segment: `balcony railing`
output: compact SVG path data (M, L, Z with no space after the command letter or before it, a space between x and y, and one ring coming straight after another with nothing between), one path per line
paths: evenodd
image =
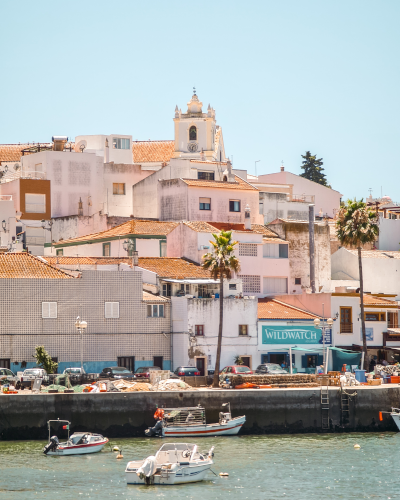
M340 323L340 333L353 333L353 324L351 323Z
M303 194L301 195L297 194L293 194L292 197L291 201L294 202L313 203L315 203L315 196L313 195L307 195Z

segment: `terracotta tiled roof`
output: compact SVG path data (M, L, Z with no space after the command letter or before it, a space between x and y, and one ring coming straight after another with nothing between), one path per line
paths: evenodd
M4 162L9 161L16 161L14 162L20 161L22 154L22 149L33 148L37 148L40 144L40 147L44 147L48 148L48 147L52 146L52 143L31 143L29 144L26 143L22 144L0 144L0 163L4 161ZM72 149L74 148L74 143L71 143ZM68 143L65 145L69 147L70 143ZM28 151L25 155L31 154Z
M176 279L195 278L211 279L211 274L200 266L192 263L180 258L154 257L139 257L139 266L150 271L157 273L159 277L164 278Z
M132 145L133 159L133 163L139 164L149 162L169 162L173 155L175 150L175 145L174 141L167 140L163 141L133 141Z
M252 232L264 235L263 240L268 240L279 241L284 242L284 240L280 239L277 234L265 226L258 224L251 224L251 230L246 230L244 224L240 223L218 222L192 221L186 221L183 223L192 229L197 232L205 232L209 233L218 232L222 230L226 231L231 230L235 232Z
M22 253L8 253L0 254L0 278L24 279L28 278L51 279L74 279L71 275L50 265L39 258L35 257L30 254L24 252Z
M167 235L180 223L176 222L166 222L142 220L137 220L133 219L110 229L105 231L75 238L73 238L66 240L58 241L55 245L63 246L63 245L89 241L91 242L98 240L117 237L119 236L123 237L131 234L146 235Z
M372 305L393 306L397 306L397 302L396 301L387 299L382 297L378 297L373 295L368 294L364 294L364 304L365 306Z
M132 257L86 257L84 256L80 257L60 256L56 257L44 256L43 259L53 266L58 265L94 265L113 265L122 264L122 263L131 265L132 261Z
M168 302L168 299L164 298L166 297L158 296L154 295L148 292L143 290L143 301L156 302L161 302L163 303Z
M297 308L296 307L274 299L266 298L258 299L258 319L265 319L308 319L312 320L318 317L318 316L307 311Z
M362 250L362 258L366 258L387 259L400 259L400 252L398 251L393 251L373 250ZM348 249L346 250L354 255L358 255L358 250Z
M223 162L213 161L201 160L193 159L189 161L195 163L210 164L227 165L227 162Z
M276 233L267 227L263 225L259 224L252 224L251 227L253 232L254 232L265 235L264 236L264 237L269 238L278 238L278 237L277 233Z
M184 224L189 227L193 230L197 232L200 232L213 233L218 230L215 226L210 223L203 221L185 221Z
M217 181L211 181L195 179L183 179L181 180L189 186L198 187L219 188L223 189L246 190L258 191L257 189L239 177L235 175L235 182Z

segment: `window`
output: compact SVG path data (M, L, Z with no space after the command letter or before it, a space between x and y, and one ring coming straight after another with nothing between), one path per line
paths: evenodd
M295 278L295 285L301 285L301 278Z
M229 284L229 290L237 290L237 286L235 282L234 284Z
M42 318L47 319L52 319L50 318L56 319L57 317L57 302L42 302Z
M202 210L210 210L211 208L211 199L209 198L199 198L199 209Z
M157 305L155 304L150 304L148 305L147 306L147 316L150 317L164 317L164 305L162 304Z
M184 285L186 284L181 284L180 286L180 290L187 295L190 294L190 285L188 284Z
M195 126L191 126L189 130L189 140L192 141L196 141L197 139L197 128Z
M111 243L103 243L103 256L106 257L110 257L111 255Z
M63 249L57 249L56 252L56 256L63 256Z
M204 336L204 325L195 325L195 335L198 336Z
M10 364L10 359L8 358L4 358L0 359L0 366L1 366L7 369L10 369L11 363Z
M243 288L243 292L246 293L261 293L260 280L260 276L258 275L240 275L241 280L242 278Z
M125 183L113 183L113 195L125 195Z
M263 278L264 286L263 293L266 294L286 294L287 292L287 278L271 278L267 277L269 278Z
M340 307L340 333L353 333L352 314L352 308L350 307Z
M286 244L280 244L268 243L263 245L263 257L266 258L288 258L288 245Z
M398 312L388 312L387 317L388 328L398 328Z
M128 369L129 371L134 372L135 364L135 357L133 356L126 356L124 357L117 357L117 364L119 367L123 367Z
M229 200L229 211L232 212L240 212L240 201L238 200Z
M46 213L46 194L35 194L25 193L25 213Z
M44 229L41 227L31 227L27 226L26 229L25 233L26 239L26 243L27 247L39 245L37 246L43 246L45 242Z
M365 317L365 321L386 321L386 314L383 312L372 313L370 312L366 312L364 313Z
M257 245L255 244L243 243L239 243L239 256L257 256Z
M248 334L248 325L239 325L239 336L247 336Z
M113 138L113 149L124 149L129 150L130 148L130 140L126 138Z
M171 295L171 284L167 283L164 283L163 286L163 296L166 297L170 297Z
M205 180L215 180L215 176L214 172L202 171L198 171L198 179Z
M118 319L119 317L119 302L105 302L105 318L108 319Z
M167 242L165 241L160 241L160 257L166 257L167 255Z

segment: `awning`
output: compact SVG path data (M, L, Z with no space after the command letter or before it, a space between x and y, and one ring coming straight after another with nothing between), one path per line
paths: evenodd
M220 282L216 280L208 279L169 279L161 278L161 281L175 283L199 284L219 284Z

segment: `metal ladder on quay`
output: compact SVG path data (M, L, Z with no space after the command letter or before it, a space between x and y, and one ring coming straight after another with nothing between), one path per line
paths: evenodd
M341 388L341 425L343 426L349 422L350 414L350 401L349 394Z
M321 386L321 426L322 430L328 430L330 429L329 418L329 387L327 386Z

